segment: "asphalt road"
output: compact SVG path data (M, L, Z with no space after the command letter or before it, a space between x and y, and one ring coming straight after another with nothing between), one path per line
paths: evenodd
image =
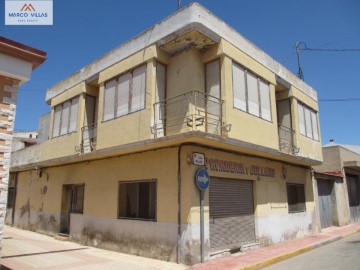
M278 263L266 268L262 268L265 270L305 270L323 270L321 269L332 270L338 269L345 270L360 270L360 232L335 242L313 250L300 255Z

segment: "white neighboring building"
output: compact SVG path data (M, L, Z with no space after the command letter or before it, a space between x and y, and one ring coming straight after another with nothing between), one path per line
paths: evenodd
M22 132L14 132L13 136L12 147L11 152L13 152L24 148L35 144L37 143L38 133L37 131L24 131Z

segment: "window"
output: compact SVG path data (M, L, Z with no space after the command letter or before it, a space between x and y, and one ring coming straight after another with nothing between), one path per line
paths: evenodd
M150 220L156 220L156 181L141 181L137 182L119 182L119 194L118 217L121 218L137 219Z
M77 127L79 97L76 97L72 99L61 104L56 106L54 109L53 136L54 137L56 137L76 131Z
M304 104L298 103L298 112L299 130L300 134L318 141L319 139L318 124L318 120L317 113Z
M272 121L271 111L270 92L269 84L258 77L252 73L235 63L234 62L232 67L233 75L233 91L234 107L241 110L262 118L268 121Z
M289 213L299 212L303 212L306 211L305 204L305 189L303 184L289 184L288 182L287 187L287 191L288 203Z
M105 83L104 106L103 121L109 120L134 112L141 110L145 108L146 79L146 65L142 65Z
M77 213L81 214L83 213L84 195L84 184L80 185L71 185L70 188L70 213Z

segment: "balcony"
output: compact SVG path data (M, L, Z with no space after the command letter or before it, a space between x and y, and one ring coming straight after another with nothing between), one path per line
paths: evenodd
M299 148L296 148L294 144L294 135L295 131L292 129L288 127L282 125L278 125L279 141L279 147L280 151L284 153L296 155L299 151Z
M94 123L93 124L86 126L82 127L81 130L81 135L82 137L80 146L75 147L76 152L79 154L88 153L93 151L96 149L97 133L97 125L98 124Z
M164 100L158 102L154 104L154 124L152 128L152 132L156 138L181 133L191 131L200 131L218 135L220 136L229 129L230 125L225 125L222 121L222 112L223 100L205 93L194 90L185 94Z

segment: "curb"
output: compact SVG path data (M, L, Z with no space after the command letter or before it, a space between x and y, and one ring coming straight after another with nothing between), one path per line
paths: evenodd
M290 258L307 252L339 240L349 236L356 233L360 232L360 228L359 228L352 231L341 236L337 236L312 245L307 246L299 249L284 253L267 259L238 268L237 270L255 270L263 268L279 262Z

